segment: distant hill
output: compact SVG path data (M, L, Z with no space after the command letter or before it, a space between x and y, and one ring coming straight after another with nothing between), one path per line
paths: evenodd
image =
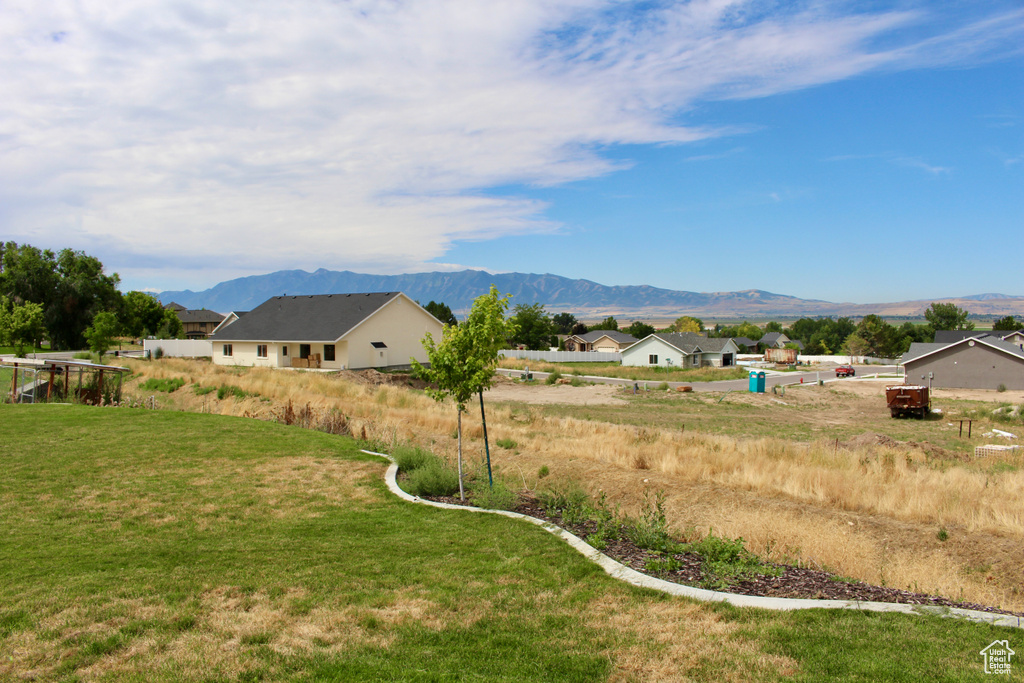
M870 313L898 317L920 316L933 300L879 304L834 303L820 300L810 300L758 290L704 293L663 289L647 286L608 286L582 279L571 279L551 274L491 273L475 270L394 275L374 275L320 269L312 273L300 270L281 271L223 282L205 291L166 291L157 295L164 304L174 301L189 308L206 308L221 312L250 310L273 296L355 292L401 291L423 304L431 300L447 303L455 312L468 310L476 297L488 291L492 283L503 293L512 293L512 304L542 303L550 313L569 311L580 317L596 318L611 315L624 318L653 318L689 315L705 318L741 318L756 319L810 316L861 316ZM977 315L1024 315L1024 298L995 294L983 294L957 299L945 299Z

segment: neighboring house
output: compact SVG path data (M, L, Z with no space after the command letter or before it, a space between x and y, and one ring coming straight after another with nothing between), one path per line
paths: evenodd
M564 340L564 347L566 351L586 351L619 352L637 342L636 338L620 331L596 330L580 335L571 335Z
M231 311L210 334L215 334L227 326L236 321L247 313L249 311Z
M399 292L288 296L273 297L213 335L213 362L223 365L282 367L314 367L339 369L407 367L411 357L425 364L428 360L421 341L429 331L439 343L443 333L443 324L406 295Z
M182 321L183 331L187 339L206 339L221 323L224 319L224 315L205 309L176 310L177 317Z
M757 341L744 337L733 338L734 343L742 350L752 350L756 349Z
M171 310L177 313L187 310L187 308L175 302L171 302L166 305L162 307L166 310Z
M767 348L784 348L786 344L792 341L784 334L780 332L769 332L764 334L760 340L756 343L762 344Z
M994 337L984 336L979 338L967 337L951 343L913 343L908 351L902 356L907 381L945 388L997 389L1001 386L1014 390L1024 390L1024 350L1018 345Z
M1000 333L991 333L987 331L969 330L936 330L933 341L936 343L949 344L967 338L979 338L990 334L997 335Z
M1018 345L1024 344L1024 330L1013 331L975 330L968 331L964 330L937 330L935 333L934 342L939 343L951 343L966 338L973 338L977 339L987 337L998 339Z
M731 338L711 338L695 333L657 333L649 336L622 351L622 366L654 366L691 368L707 366L720 367L734 366L739 348Z

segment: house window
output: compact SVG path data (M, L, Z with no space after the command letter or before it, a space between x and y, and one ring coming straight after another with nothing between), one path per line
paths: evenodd
M288 355L288 348L287 346L283 346L282 349L282 356L287 357Z
M692 363L694 367L698 367L700 364L700 355L695 353L692 357Z
M300 358L308 358L311 353L311 345L307 344L300 344Z
M233 355L233 351L232 344L224 344L222 351L223 356L229 357Z
M657 365L658 363L658 355L656 354L653 354L649 355L649 364L652 365Z
M257 358L268 358L268 345L264 344L257 344Z
M324 344L324 361L335 361L335 345L331 344Z

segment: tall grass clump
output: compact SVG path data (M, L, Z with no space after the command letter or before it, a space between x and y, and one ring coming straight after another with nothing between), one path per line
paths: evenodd
M394 457L400 471L406 475L403 488L413 495L422 496L450 496L459 490L458 474L439 458L430 452L414 447L400 447L395 450Z
M483 509L498 510L512 510L516 507L517 497L516 493L500 480L496 479L492 486L482 481L477 484L470 484L470 496L473 504Z
M161 379L155 378L151 378L140 384L139 389L146 391L158 391L171 393L182 387L185 383L185 379L180 378Z

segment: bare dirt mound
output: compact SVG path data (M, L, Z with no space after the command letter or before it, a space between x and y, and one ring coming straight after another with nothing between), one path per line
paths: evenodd
M425 389L429 383L415 377L409 373L383 373L374 369L367 369L358 371L342 370L337 374L340 378L353 383L375 386L388 385L405 387L415 389Z

